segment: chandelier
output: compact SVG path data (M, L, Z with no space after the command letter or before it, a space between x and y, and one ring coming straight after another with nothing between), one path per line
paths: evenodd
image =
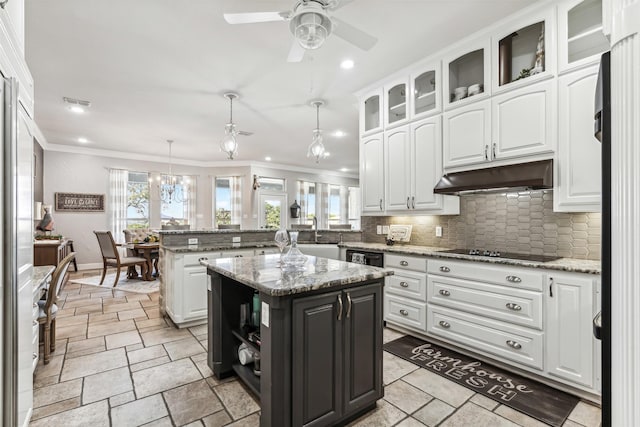
M237 155L238 145L236 138L238 134L235 124L233 122L233 100L239 96L234 93L227 93L223 96L230 100L230 118L229 122L225 126L225 135L222 139L220 145L220 149L228 155L228 159L233 160L235 155Z
M167 140L169 147L169 173L161 175L160 180L160 198L163 203L170 204L173 202L182 203L187 200L187 196L188 184L183 177L176 176L172 172L172 148L173 140Z
M317 124L316 129L313 130L313 136L312 143L309 145L308 150L307 157L314 157L317 163L319 163L319 160L324 157L325 153L325 148L322 141L323 139L322 135L322 131L319 125L319 110L320 106L324 105L324 102L320 100L316 100L311 103L312 106L316 107L316 114Z

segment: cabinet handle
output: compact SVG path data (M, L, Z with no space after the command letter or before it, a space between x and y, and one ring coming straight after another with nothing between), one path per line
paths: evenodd
M412 209L415 209L415 196L413 196L411 197L412 201Z
M34 360L38 358L38 354L36 353L32 353L32 356Z
M383 200L381 197L379 204L380 209L382 212L383 208Z
M241 254L235 255L236 258L239 258L244 256Z
M506 343L508 346L514 349L518 350L522 348L521 344L518 343L518 342L511 340L507 340Z
M38 326L39 322L38 324L38 321L34 320L33 322L33 326Z
M408 195L406 203L407 209L410 209L410 198Z
M484 154L485 160L489 160L488 153L488 145L485 145Z
M496 145L498 144L494 143L492 145L492 157L495 161L496 157Z
M443 321L439 321L439 325L444 328L450 328L451 325L447 322Z
M33 308L39 307L38 306L38 304L37 303L33 303Z
M552 289L553 285L553 280L554 280L551 276L549 279L549 296L552 297L553 297L553 293Z
M440 268L439 266L439 270L442 272L443 272L447 273L450 272L450 268L445 266L441 266Z
M409 265L407 261L402 260L401 262L400 260L400 265L403 266L407 266Z
M207 261L208 259L208 257L202 257L198 259L199 262L203 261Z
M400 281L400 286L404 288L407 288L409 286L407 282L402 281L401 283Z
M446 297L450 296L450 292L447 290L439 290L439 294L443 296L448 296Z
M347 299L347 309L346 318L350 318L351 311L352 305L352 301L349 292L346 293Z
M404 316L408 316L408 314L409 314L407 310L403 309L402 309L398 311L400 312L399 313Z
M337 296L338 304L338 314L337 319L339 322L342 318L343 304L342 300L341 295L339 295Z
M515 311L519 311L523 308L519 305L514 303L507 303L506 306L509 309Z
M506 276L506 280L513 283L518 283L522 282L522 280L521 278L517 276L509 275L510 276Z

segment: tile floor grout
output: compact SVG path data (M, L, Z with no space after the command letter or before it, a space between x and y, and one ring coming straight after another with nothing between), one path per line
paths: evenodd
M118 427L123 416L128 416L127 425L210 427L226 425L246 427L259 425L259 402L242 383L234 378L217 380L206 365L207 343L206 324L179 329L170 320L159 316L158 291L151 294L136 294L117 289L103 289L93 286L67 283L61 292L56 351L51 354L51 364L44 366L41 360L35 373L34 416L31 426L50 425L101 425ZM376 409L352 422L350 426L390 426L407 427L431 425L451 427L471 425L530 426L543 425L536 420L509 408L504 414L496 412L503 406L493 400L493 410L483 406L482 396L447 380L426 381L431 373L409 362L385 352L385 397L379 401ZM598 427L600 409L584 403L579 411L577 406L564 427ZM127 384L100 383L96 392L96 381L105 375L114 377L126 368L128 373ZM385 328L385 343L404 334ZM93 275L100 271L71 272L72 279ZM465 423L469 416L487 420L485 424ZM71 320L77 316L86 316L86 320L77 323ZM88 305L75 301L101 299ZM434 381L441 389L432 389ZM168 372L154 377L161 370ZM452 399L456 394L463 399Z

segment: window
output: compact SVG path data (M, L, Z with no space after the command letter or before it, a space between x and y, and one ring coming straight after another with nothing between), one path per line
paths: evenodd
M258 180L260 184L260 190L268 191L283 192L285 191L285 179L264 177L259 177Z
M300 222L302 224L312 224L314 216L316 215L316 183L302 181L298 181L299 191L299 203L301 207Z
M127 202L126 217L126 224L125 228L149 228L149 205L150 197L148 173L140 172L127 172L127 183L126 198Z
M259 199L260 203L259 208L260 223L259 224L261 228L272 229L286 228L286 219L285 212L287 199L286 194L278 192L279 193L266 192L268 193L261 193Z
M320 228L328 228L330 224L351 224L352 229L360 229L360 189L357 187L350 187L332 184L325 184L302 181L298 181L298 187L299 201L301 208L300 224L312 224L314 216L317 216Z
M169 182L167 176L163 176L159 189L160 193L160 214L161 224L182 225L189 224L189 219L190 205L189 203L191 178L184 176L175 176L175 185Z
M336 185L328 185L328 224L339 224L343 223L342 218L342 208L341 187Z
M229 224L241 224L241 177L215 177L214 198L215 202L214 211L214 226Z
M347 203L348 221L351 225L353 230L357 230L361 229L361 193L359 187L348 187Z

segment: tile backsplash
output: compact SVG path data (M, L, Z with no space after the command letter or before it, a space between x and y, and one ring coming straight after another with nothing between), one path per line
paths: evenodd
M412 224L413 228L410 244L451 248L478 248L503 251L596 260L600 260L601 242L601 213L563 213L553 212L553 191L532 191L531 192L465 195L460 197L460 215L432 216L386 216L380 217L362 216L363 241L368 242L384 243L385 236L376 234L376 225L403 224ZM443 237L435 237L435 226L441 226L443 230Z

